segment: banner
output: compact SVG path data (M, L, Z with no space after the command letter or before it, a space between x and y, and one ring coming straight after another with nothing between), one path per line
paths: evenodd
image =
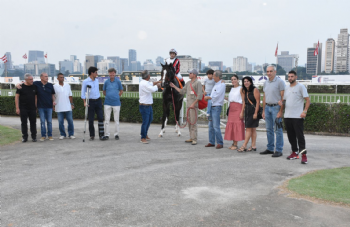
M318 76L314 75L316 76L312 76L312 83L314 84L318 84L318 83L322 84L324 83L335 84L339 84L350 83L350 75L332 75Z

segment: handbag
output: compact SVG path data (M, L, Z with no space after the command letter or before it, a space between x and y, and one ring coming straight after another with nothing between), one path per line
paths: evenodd
M206 108L208 104L206 100L205 101L204 96L205 98L204 93L202 99L198 101L198 108L200 109L204 109ZM192 83L190 83L191 88L197 98L197 95L192 86Z
M259 104L259 109L257 113L257 119L259 120L263 118L262 115L262 108ZM249 102L254 108L255 110L256 108L254 104L253 106L253 104L249 98L248 95L249 92L247 92L247 98Z
M228 107L227 110L226 115L228 116L229 115L229 111L230 107Z

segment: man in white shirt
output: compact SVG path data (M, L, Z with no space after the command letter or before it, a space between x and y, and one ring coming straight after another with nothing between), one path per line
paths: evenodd
M147 136L148 130L153 119L153 111L152 107L153 101L152 93L157 91L160 86L161 81L153 82L149 82L150 78L150 75L147 70L144 70L141 75L143 80L140 82L139 87L139 110L142 116L141 137L141 141L143 144L147 144L149 139L148 134Z
M74 105L72 97L72 93L70 85L68 83L64 83L64 76L61 72L57 76L58 83L54 85L56 104L54 107L54 110L57 114L59 125L60 135L59 139L61 140L65 138L66 138L66 134L64 124L64 119L65 117L68 123L68 137L71 139L75 139L74 133L74 129L72 111L74 109Z
M211 99L212 101L212 106L209 115L209 143L204 147L211 147L215 146L215 140L217 143L216 149L220 149L223 148L223 140L220 127L220 116L222 109L223 104L224 102L226 87L225 83L221 83L222 75L222 71L218 70L214 72L213 78L215 82L215 84L213 88L210 96L205 96L206 101L207 100Z

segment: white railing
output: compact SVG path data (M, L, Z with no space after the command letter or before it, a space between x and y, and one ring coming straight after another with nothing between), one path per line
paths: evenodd
M345 103L350 104L350 95L335 95L323 94L319 94L313 95L315 94L311 94L309 95L311 103Z

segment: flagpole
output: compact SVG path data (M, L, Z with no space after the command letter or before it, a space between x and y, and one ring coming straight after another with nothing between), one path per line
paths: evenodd
M278 67L277 68L278 62L278 57L277 59L278 53L278 44L277 42L276 57L275 55L276 59L276 73L277 75L277 71Z

